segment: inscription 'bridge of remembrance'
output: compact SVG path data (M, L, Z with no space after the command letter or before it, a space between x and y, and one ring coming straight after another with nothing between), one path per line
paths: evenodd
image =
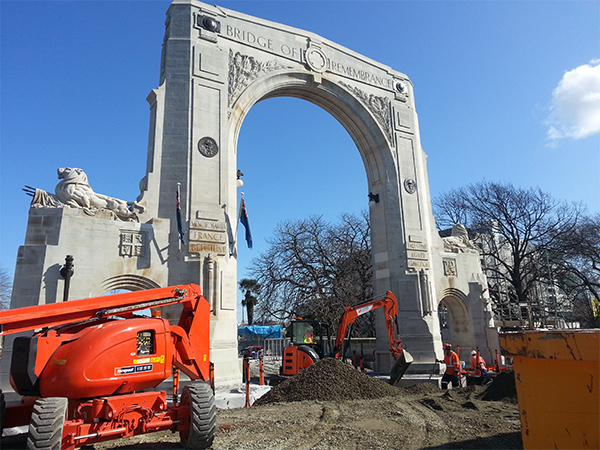
M441 331L437 313L438 304L443 300L457 326L449 331L454 342L464 347L492 350L498 346L489 336L490 320L486 305L484 280L477 257L458 245L449 248L438 235L431 210L425 155L421 147L412 84L407 76L312 33L191 0L175 0L167 11L158 87L147 96L151 112L146 175L140 184L141 192L126 220L102 211L90 216L89 209L72 204L59 205L49 196L31 208L26 241L19 250L12 307L59 301L64 283L58 270L67 253L75 258L78 273L71 281L71 299L102 295L113 289L133 290L197 282L211 305L211 351L217 385L237 383L240 376L237 355L237 276L235 230L237 216L236 151L239 130L248 111L257 101L278 96L303 98L325 109L343 125L354 141L364 164L369 191L378 195L379 201L370 208L375 292L393 291L400 300L398 323L402 341L415 359L407 374L429 373L436 358L441 358ZM384 319L378 316L377 369L387 371L390 363ZM179 188L183 227L189 239L181 245L173 195Z

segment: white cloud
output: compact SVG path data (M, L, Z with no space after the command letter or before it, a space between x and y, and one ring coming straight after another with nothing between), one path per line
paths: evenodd
M600 133L600 60L592 60L588 64L582 65L565 73L552 94L552 103L547 124L549 125L548 136L549 140L556 140L566 138L581 139L595 134Z

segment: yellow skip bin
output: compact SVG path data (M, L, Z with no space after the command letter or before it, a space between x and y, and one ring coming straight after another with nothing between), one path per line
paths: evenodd
M501 334L500 339L503 355L512 357L515 374L524 449L600 449L600 330L556 330L554 331L530 331Z

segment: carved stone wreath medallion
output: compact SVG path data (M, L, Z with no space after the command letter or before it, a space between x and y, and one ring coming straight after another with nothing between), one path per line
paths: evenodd
M204 137L198 141L198 148L201 154L209 158L213 157L217 154L219 150L218 146L216 142L213 138L209 137Z
M410 194L411 194L415 193L417 189L417 185L415 180L411 178L407 178L404 182L404 187L406 191Z
M326 68L327 62L327 58L324 52L320 48L312 46L306 50L305 55L306 61L308 66L314 71L320 73L324 72Z

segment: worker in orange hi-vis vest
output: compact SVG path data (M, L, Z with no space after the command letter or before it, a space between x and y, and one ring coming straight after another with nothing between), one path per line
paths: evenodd
M487 366L484 359L478 353L475 349L471 353L472 357L471 358L471 366L474 370L476 375L487 376Z
M446 364L446 369L441 381L442 389L448 389L448 383L452 383L453 388L459 388L459 375L461 371L461 364L458 355L452 350L452 346L446 343L444 346L444 352L445 356L443 361L437 360L437 362Z

